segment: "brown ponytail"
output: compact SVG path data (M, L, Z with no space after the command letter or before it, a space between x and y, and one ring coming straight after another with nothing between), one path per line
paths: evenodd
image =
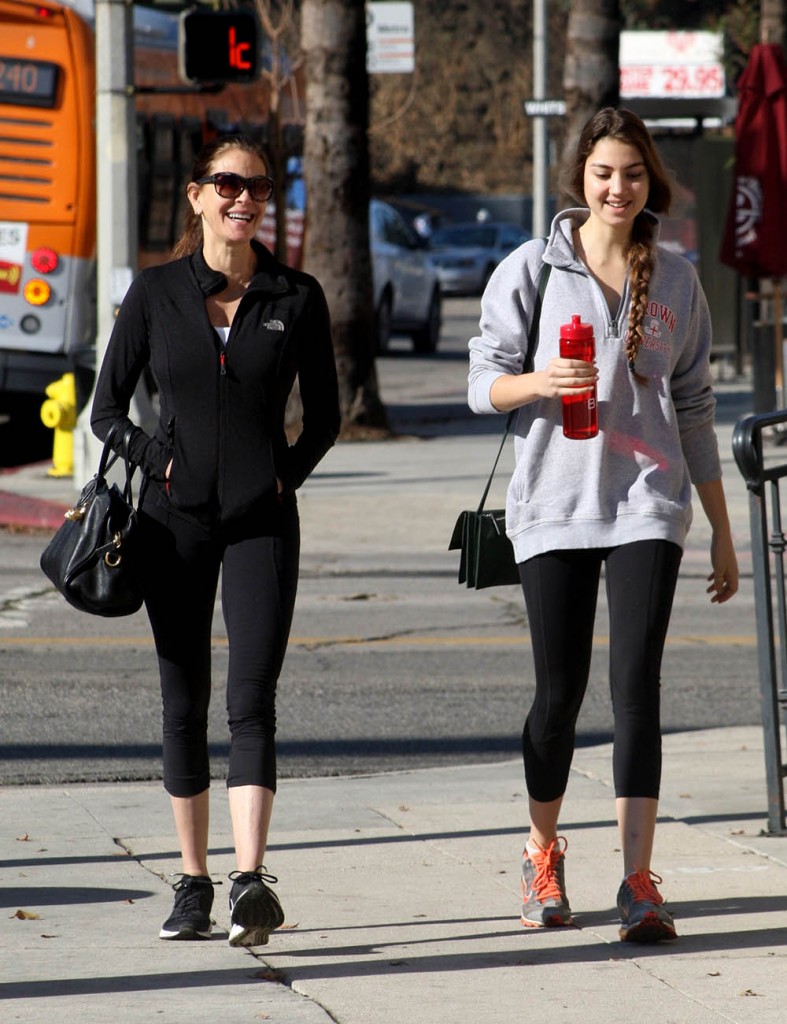
M172 250L171 258L175 260L191 254L201 247L203 239L201 217L197 215L189 204L185 215L183 229Z

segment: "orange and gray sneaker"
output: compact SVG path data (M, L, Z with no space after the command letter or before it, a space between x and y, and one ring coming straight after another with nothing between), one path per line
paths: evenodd
M618 891L617 902L621 923L619 932L621 940L648 943L676 939L677 935L672 917L663 905L664 902L656 887L656 883L661 884L663 880L651 870L634 872L625 878Z
M526 847L523 855L521 924L527 927L554 927L567 926L572 923L571 911L565 890L564 869L564 855L568 842L561 836L553 840L546 849L539 849L535 854Z

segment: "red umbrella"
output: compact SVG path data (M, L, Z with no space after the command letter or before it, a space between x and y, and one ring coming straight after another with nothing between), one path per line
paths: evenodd
M734 186L720 255L721 261L746 277L772 278L772 290L777 400L785 404L783 374L782 279L787 273L787 66L781 46L774 44L757 44L752 47L747 65L738 82L739 104L735 127L736 133Z
M781 46L774 44L756 44L752 48L747 65L738 82L739 104L735 127L736 143L734 186L721 253L721 260L744 276L779 277L787 276L787 66Z

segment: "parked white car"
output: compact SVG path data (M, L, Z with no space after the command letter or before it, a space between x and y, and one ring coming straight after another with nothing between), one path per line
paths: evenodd
M392 332L410 334L415 352L429 353L436 351L441 327L442 309L442 295L437 270L427 249L416 233L393 206L378 200L371 200L369 212L377 351L386 352Z

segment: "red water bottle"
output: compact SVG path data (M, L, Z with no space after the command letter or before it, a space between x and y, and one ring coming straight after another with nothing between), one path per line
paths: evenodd
M562 397L563 434L569 439L588 439L598 435L597 408L597 394L595 384L591 391ZM562 325L560 329L560 357L592 362L595 355L595 344L592 325L581 322L580 315L573 315L570 324Z

